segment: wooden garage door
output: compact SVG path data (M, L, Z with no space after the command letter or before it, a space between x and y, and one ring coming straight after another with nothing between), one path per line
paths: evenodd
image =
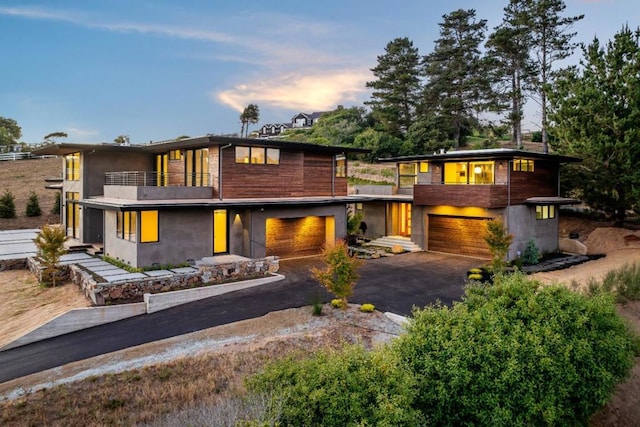
M267 256L275 255L284 258L288 258L304 256L315 255L320 253L326 240L326 222L324 217L311 216L302 218L268 218L266 224L266 250Z
M428 250L442 252L474 256L484 258L490 258L490 254L489 249L484 239L486 231L486 218L456 217L450 216L428 215Z

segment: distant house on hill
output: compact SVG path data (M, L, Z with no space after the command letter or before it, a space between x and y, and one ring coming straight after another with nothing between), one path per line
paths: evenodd
M283 123L267 124L263 125L258 133L258 138L268 138L275 137L283 133L285 130L295 128L297 129L308 128L315 124L325 112L319 112L307 113L301 112L292 117L291 123Z

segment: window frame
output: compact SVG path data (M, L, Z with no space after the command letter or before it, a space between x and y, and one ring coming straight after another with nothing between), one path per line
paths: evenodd
M536 205L535 208L536 216L536 220L546 220L555 219L557 216L557 210L555 205L546 204L544 205Z
M65 155L65 180L70 181L80 181L80 152L73 152Z
M514 159L513 161L513 165L512 170L518 172L534 172L535 170L535 161L532 159Z
M334 166L335 172L334 174L336 178L347 178L347 160L345 154L338 154L334 156Z
M118 211L116 215L116 237L120 239L125 240L136 243L138 234L137 211Z
M413 188L413 186L417 184L418 163L414 162L403 162L397 164L398 180L398 188ZM413 169L413 173L407 173L403 171L403 167L406 167L409 166ZM410 184L407 183L410 181Z
M159 210L148 210L146 211L140 211L140 215L138 215L140 219L139 233L140 237L139 242L142 243L154 243L159 242ZM146 236L145 227L145 223L150 220L149 216L150 214L154 214L154 219L150 219L155 222L155 233L153 234L154 238L153 240L149 240L144 236Z

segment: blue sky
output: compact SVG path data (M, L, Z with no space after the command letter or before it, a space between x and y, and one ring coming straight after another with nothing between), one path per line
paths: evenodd
M330 0L306 2L294 1L150 0L22 1L0 0L0 116L14 118L22 128L24 142L37 143L49 132L62 131L69 133L68 142L92 142L111 141L120 134L129 135L132 143L171 139L181 135L197 136L209 133L231 133L240 131L238 114L249 103L259 104L262 123L289 121L295 113L329 110L339 105L360 105L370 97L364 83L373 79L370 71L389 40L405 36L411 39L422 55L431 52L442 15L459 8L476 8L478 18L487 19L491 29L500 23L507 0L338 1ZM596 35L602 40L609 40L626 22L634 29L640 24L640 2L636 0L566 0L568 15L585 14L585 19L576 25L577 40L589 42ZM529 115L525 128L535 129L535 105L528 105Z

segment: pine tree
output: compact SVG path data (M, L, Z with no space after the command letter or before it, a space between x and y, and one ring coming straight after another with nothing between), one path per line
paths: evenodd
M371 70L377 79L366 83L366 87L372 89L371 100L364 103L371 106L373 116L380 122L384 131L397 138L403 138L416 117L416 108L419 102L420 94L420 57L417 49L407 37L393 39L385 46L385 54L378 56L378 65Z
M577 45L571 41L576 34L575 32L569 32L574 23L582 19L584 15L569 17L560 16L566 8L564 0L521 0L526 6L525 18L528 22L527 27L530 32L532 44L532 56L536 64L536 73L531 80L535 92L538 96L541 108L541 127L543 152L548 153L548 99L550 87L554 78L553 67L555 62L566 58L572 54Z
M553 147L562 154L574 155L583 159L581 163L567 168L567 176L572 187L580 191L579 197L593 208L604 211L618 226L622 226L628 210L638 208L640 197L640 169L637 164L640 157L640 129L638 125L640 118L640 27L634 31L625 26L603 47L597 39L583 49L583 57L579 67L570 68L558 76L551 98L551 118L556 124L554 130L558 140Z
M56 194L55 198L54 205L51 211L52 214L60 215L61 211L61 192L57 191Z
M440 37L435 43L434 51L424 58L425 67L424 71L428 81L425 88L424 104L426 113L430 108L439 117L439 121L449 127L452 141L455 147L462 145L465 133L469 133L469 123L473 118L473 112L484 107L489 89L489 82L486 77L485 62L480 55L480 47L485 38L486 20L476 20L476 13L474 9L464 10L460 9L443 16L443 20L440 24Z
M56 286L56 279L58 274L59 261L61 257L66 251L64 247L64 243L66 239L65 230L61 225L55 225L45 224L34 240L38 251L38 256L40 260L45 267L44 273L42 279L43 284L47 285Z
M25 215L28 217L33 217L40 216L41 214L41 209L40 207L38 198L35 192L32 191L29 198L26 208Z
M2 197L0 197L0 218L16 218L15 201L13 194L9 190L5 190L5 191Z
M502 271L506 264L505 258L513 239L512 235L507 233L507 231L501 219L494 219L488 221L486 225L486 234L484 239L488 246L492 257L492 268L494 273L498 273Z

